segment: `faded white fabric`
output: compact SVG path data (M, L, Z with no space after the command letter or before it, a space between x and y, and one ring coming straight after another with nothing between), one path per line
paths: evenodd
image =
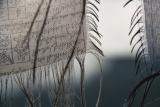
M154 69L158 69L158 65L160 61L160 0L143 0L144 4L145 20L145 31L147 39L149 53L151 58L151 62L153 62L154 68Z
M42 0L0 0L0 74L21 71L27 70L32 68L33 66L37 38L43 23L49 0L44 0L44 1L36 19L34 22L30 35L27 35L35 14ZM81 20L83 8L83 0L53 0L51 4L51 8L50 8L45 27L42 34L39 45L37 63L37 67L43 66L54 63L63 59L66 59L70 57L73 46L78 35L78 32L81 26L83 26L80 35L76 49L75 54L81 54L85 52L85 47L86 33L86 29L85 24L81 25Z

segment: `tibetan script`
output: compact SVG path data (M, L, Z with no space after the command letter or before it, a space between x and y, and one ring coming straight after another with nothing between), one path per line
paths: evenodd
M46 17L45 15L47 10L47 6L49 5L49 0L0 0L0 74L20 71L24 71L30 69L32 69L34 61L36 46L36 42L38 38L39 33L41 30L44 21ZM81 54L85 52L85 40L87 40L85 22L82 26L81 22L83 7L83 0L52 0L49 11L43 31L39 44L37 60L37 67L43 66L54 63L61 60L69 58L73 49L77 36L79 36L75 53L76 55ZM38 16L35 18L35 14ZM39 8L40 4L42 6ZM29 35L27 33L30 31ZM80 30L81 25L82 29ZM30 29L32 25L32 29Z

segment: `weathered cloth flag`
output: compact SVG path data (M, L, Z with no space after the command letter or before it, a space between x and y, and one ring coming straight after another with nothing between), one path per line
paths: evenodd
M80 77L81 93L81 102L82 106L85 106L85 95L84 82L85 68L84 63L86 54L89 53L93 54L98 60L100 62L101 56L103 56L103 53L100 48L101 44L100 40L101 36L98 31L98 27L97 23L99 20L97 12L99 11L98 6L100 2L99 0L92 0L94 1L86 0L0 0L0 105L5 104L2 106L11 106L6 103L8 101L13 101L7 98L11 92L12 98L14 93L15 87L19 87L25 96L26 100L26 105L30 107L37 107L41 106L42 85L45 85L51 105L55 107L69 107L74 106L73 101L74 101L72 91L73 91L72 86L72 75L74 70L75 60L79 63L81 73ZM39 96L35 95L33 89L36 88L40 89L36 92ZM96 106L99 104L100 94L99 94Z
M160 19L159 21L160 17L160 0L143 0L144 4L144 11L145 27L146 37L147 39L148 49L150 56L152 62L154 67L153 67L155 71L159 69L160 67L159 68L160 58Z
M85 18L83 20L83 24L82 22L83 2L82 0L52 0L50 3L49 0L1 0L0 3L0 74L5 73L21 71L32 69L35 61L35 57L37 57L36 62L36 67L44 66L61 60L69 58L73 49L73 47L78 35L78 41L77 46L75 51L75 55L81 54L85 52L85 43L87 39L86 27ZM35 52L38 47L38 54ZM50 5L49 10L46 6ZM46 14L47 10L48 12L47 17Z

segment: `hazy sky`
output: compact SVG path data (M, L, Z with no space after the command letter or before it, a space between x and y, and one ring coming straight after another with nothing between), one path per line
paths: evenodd
M104 37L102 39L103 47L102 47L104 51L106 56L117 55L130 55L131 46L129 45L130 37L128 36L130 20L133 13L135 9L136 5L137 4L133 2L133 3L124 8L123 7L127 0L101 0L100 12L99 13L100 19L100 23L99 27L100 33L102 33Z
M101 38L102 44L102 50L103 50L105 55L104 59L113 58L111 57L120 56L132 56L131 52L130 52L132 47L129 45L130 39L131 37L128 36L130 20L137 6L138 5L134 2L124 8L123 6L126 2L128 0L101 0L99 15L100 18L99 29L100 32L103 36L102 40ZM97 61L94 57L86 57L87 61L86 66L87 67L87 71L91 71L91 72L86 72L90 74L92 71L92 75L96 69L99 69L99 65ZM104 66L108 66L110 65L106 65Z

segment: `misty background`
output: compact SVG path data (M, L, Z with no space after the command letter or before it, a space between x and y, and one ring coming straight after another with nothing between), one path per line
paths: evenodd
M100 107L123 107L126 99L128 97L129 93L135 85L135 79L134 58L134 54L135 53L131 54L131 46L129 45L130 39L130 37L128 36L130 20L136 8L137 4L136 2L124 8L123 6L126 2L128 0L101 0L100 10L99 15L100 21L99 26L99 30L102 35L103 35L102 42L102 49L104 52L105 56L103 60L103 80L102 95L100 105ZM92 94L96 94L98 92L99 82L99 70L98 61L96 64L96 60L93 56L92 58L89 58L91 63L89 64L88 65L88 71L91 72L87 74L87 78L86 82L87 86L87 102L88 107L94 107L94 106L96 99L96 95L94 98ZM94 64L92 63L95 62Z

